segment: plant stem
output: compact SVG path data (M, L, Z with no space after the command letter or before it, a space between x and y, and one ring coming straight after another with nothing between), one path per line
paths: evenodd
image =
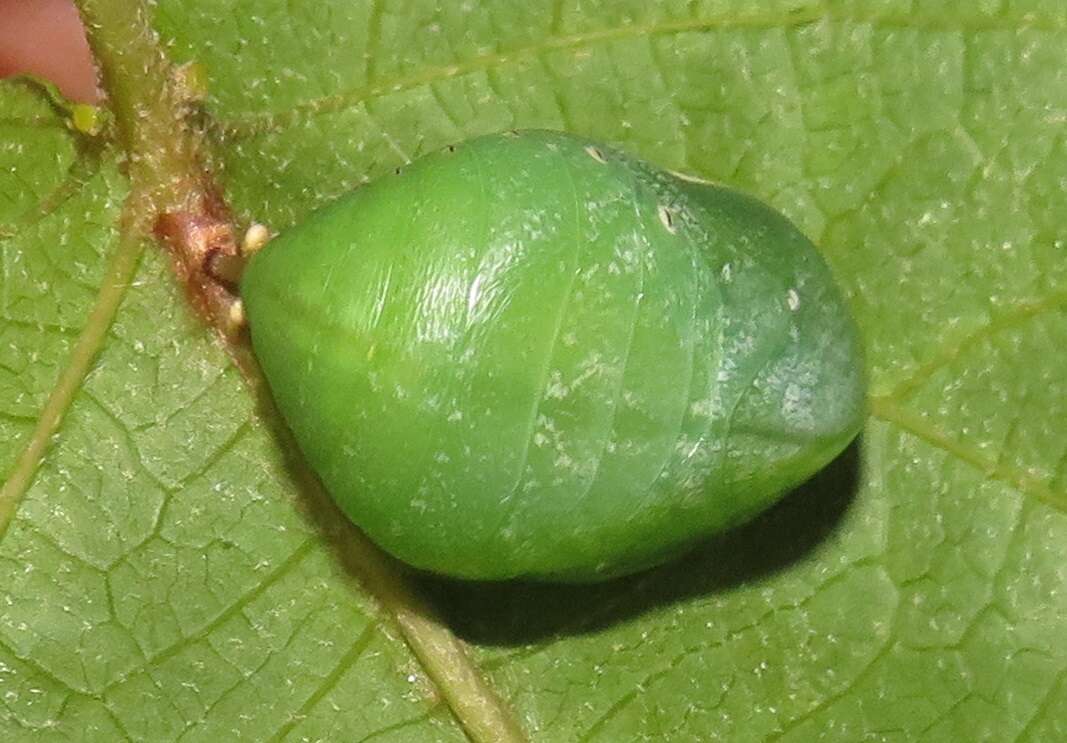
M131 184L131 228L143 234L154 232L170 247L177 276L184 285L193 304L215 328L225 334L235 296L206 272L206 258L213 254L238 254L231 217L208 170L204 167L199 147L203 137L189 122L189 101L177 81L174 68L164 56L142 0L77 0L113 113Z
M186 101L182 100L171 66L162 51L142 0L77 0L109 99L127 158L131 190L125 234L134 236L165 233L176 256L176 272L217 328L226 321L225 289L209 275L208 256L238 254L227 212L198 153L200 134L187 124ZM407 643L469 736L480 743L516 743L526 740L522 730L469 657L463 644L425 605L398 564L354 528L346 528L341 538L344 561L392 616ZM261 373L249 355L234 349L254 388L260 387ZM300 461L302 480L312 480L307 465ZM290 436L281 436L283 445L294 447Z
M157 214L194 210L202 193L202 179L189 128L183 124L185 103L177 96L170 65L163 54L156 35L149 22L145 5L139 0L76 0L88 33L89 42L99 66L99 71L115 117L121 143L127 155L131 185L146 199L143 220L153 220ZM147 230L154 226L148 222L141 226Z

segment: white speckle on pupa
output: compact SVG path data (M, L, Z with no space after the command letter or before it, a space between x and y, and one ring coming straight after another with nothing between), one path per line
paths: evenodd
M598 162L604 164L607 162L602 152L594 146L590 145L585 147L585 152L591 157Z
M470 285L467 298L468 312L473 312L481 296L482 282L484 278L483 274L479 274Z
M674 219L670 210L666 206L662 204L658 206L658 215L661 222L670 234L675 234L677 229L674 224Z
M570 393L570 387L562 382L562 374L557 370L553 370L550 375L549 380L544 393L544 397L550 399L563 399Z
M798 294L795 289L789 289L787 293L787 303L790 310L796 312L800 306L800 299Z

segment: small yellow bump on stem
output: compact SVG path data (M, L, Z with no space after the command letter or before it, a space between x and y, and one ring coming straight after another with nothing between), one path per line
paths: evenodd
M233 301L228 311L226 333L231 336L239 334L245 326L247 322L242 300L238 298Z
M70 110L70 124L77 131L90 136L94 136L100 133L104 126L104 117L102 109L88 104L74 104Z
M270 239L270 232L266 226L258 223L253 223L246 231L242 240L241 247L241 253L246 256L254 253L261 249Z

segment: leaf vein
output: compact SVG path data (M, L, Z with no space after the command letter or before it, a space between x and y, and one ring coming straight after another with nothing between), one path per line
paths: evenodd
M159 665L194 643L205 639L236 615L297 567L312 550L315 545L314 540L309 539L296 548L293 552L270 573L265 576L253 589L240 596L237 600L208 623L193 633L185 636L157 653L147 658L144 664L130 670L110 683L103 691L105 695L118 685L136 673L145 671L150 667Z
M1060 292L1051 295L1044 300L1019 304L1010 311L994 319L951 344L947 342L937 344L944 350L917 368L910 377L900 383L888 393L874 398L880 402L888 404L901 402L914 392L940 370L959 360L966 351L1002 332L1016 327L1045 314L1067 309L1067 292Z
M964 443L952 440L947 434L919 416L902 409L886 398L871 399L870 408L872 416L894 425L976 469L988 477L1006 484L1020 492L1035 498L1062 513L1067 513L1067 495L1054 492L1048 485L1037 478L1017 468L1005 465L999 465Z
M370 84L348 91L301 102L284 111L238 115L222 126L222 135L231 138L244 138L280 129L308 117L338 112L371 99L408 90L434 82L493 68L521 59L535 58L547 53L570 50L635 38L737 29L742 30L766 30L799 27L823 21L888 28L950 33L1030 29L1055 33L1067 30L1066 24L1025 19L1015 21L994 19L967 24L948 19L917 19L907 15L892 16L835 14L817 6L788 14L774 13L755 13L739 16L725 14L676 20L626 24L597 30L549 37L533 44L477 56L447 65L427 68L409 76Z

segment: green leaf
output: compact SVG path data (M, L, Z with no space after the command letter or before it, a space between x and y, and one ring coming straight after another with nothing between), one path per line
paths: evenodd
M819 246L848 295L865 339L873 412L858 446L762 519L661 570L595 587L469 585L413 578L470 648L475 662L533 740L1057 740L1067 737L1067 364L1067 189L1066 9L1052 0L925 0L489 3L160 0L152 18L174 62L201 62L208 75L207 132L230 204L240 216L283 229L329 198L437 146L502 127L554 127L605 140L668 167L739 186L785 210ZM0 505L0 737L6 740L82 740L456 740L465 735L454 713L467 689L433 687L391 620L336 548L326 510L304 495L272 426L224 349L190 312L163 249L126 231L120 217L129 188L118 143L73 132L48 94L30 83L0 84L0 461L7 478Z

